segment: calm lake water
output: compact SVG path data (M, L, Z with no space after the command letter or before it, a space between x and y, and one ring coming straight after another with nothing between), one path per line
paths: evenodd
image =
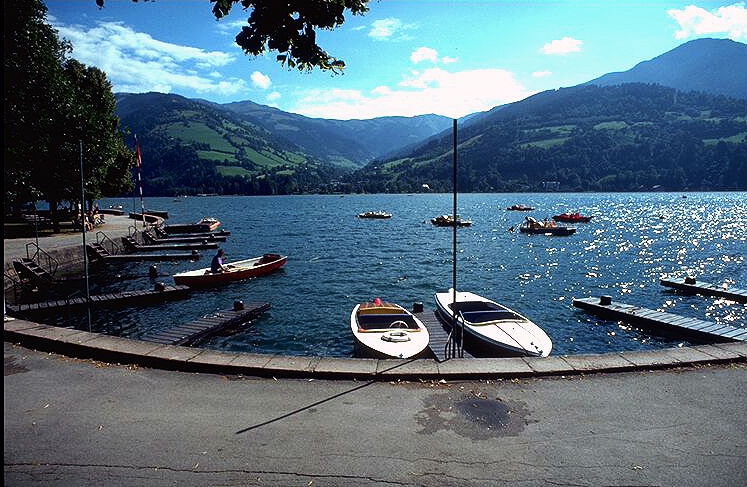
M551 194L464 194L457 197L460 216L473 220L472 227L458 229L457 287L489 297L529 317L546 331L554 341L553 354L601 353L624 350L648 350L688 343L655 337L588 314L573 307L572 298L607 295L622 302L741 327L747 320L747 306L712 298L676 294L659 285L660 277L696 276L701 281L747 287L747 193ZM422 301L427 309L434 309L434 293L452 286L452 229L434 227L429 219L452 210L451 194L419 194L415 195L316 195L265 197L191 197L176 201L172 198L146 198L146 208L169 211L169 223L191 223L205 216L216 216L232 234L223 246L231 260L240 260L275 251L289 256L286 268L272 275L193 293L191 299L153 307L94 315L95 324L132 338L233 307L234 300L270 302L273 308L244 333L210 340L203 347L224 350L314 356L352 356L354 343L349 329L349 314L356 304L377 297L409 307ZM571 209L595 216L589 224L579 224L577 233L569 237L530 236L508 230L530 215L540 219ZM148 277L149 263L116 264L93 276L98 292L153 288L154 281ZM172 274L209 265L213 251L204 251L199 262L158 263L159 281L173 285ZM356 215L367 210L384 210L394 214L390 220L359 220ZM120 204L128 211L133 207L131 198L102 200L102 207ZM532 213L505 211L508 206L521 203L537 208Z

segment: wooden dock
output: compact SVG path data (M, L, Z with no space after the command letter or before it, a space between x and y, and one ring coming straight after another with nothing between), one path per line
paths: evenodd
M190 289L186 286L162 286L162 289L130 291L119 293L95 295L90 296L90 305L92 309L100 308L121 307L159 303L190 298ZM54 300L27 304L13 305L5 304L9 314L22 318L41 317L54 314L58 314L62 311L84 309L87 304L86 297L77 297L68 299Z
M626 322L654 332L660 332L668 336L675 336L702 342L747 341L747 328L743 328L720 324L626 304L613 302L607 295L601 298L582 298L573 300L573 305L577 307L611 320Z
M445 354L446 345L449 331L444 323L438 317L435 312L431 310L427 310L420 313L415 313L415 315L423 324L428 330L430 339L429 346L433 354L440 363L448 359ZM475 358L465 350L464 350L464 358Z
M187 236L165 237L159 237L148 231L143 231L142 234L143 240L147 243L153 245L188 243L199 243L220 242L224 242L228 239L226 235L209 234L209 236Z
M229 330L251 326L251 321L260 316L271 307L269 303L249 303L244 305L244 309L234 309L217 313L217 316L200 318L194 321L144 336L141 340L160 344L194 346L211 337Z
M142 252L168 251L177 250L203 250L216 249L219 247L218 243L213 242L213 243L206 242L182 244L145 245L138 244L134 238L126 236L121 237L123 245L126 251L131 253Z
M705 282L698 282L693 278L685 278L683 279L661 279L660 284L664 286L688 293L693 294L721 297L733 301L741 303L747 303L747 289L730 288L723 285L721 286Z
M198 260L201 256L196 250L189 253L172 253L168 254L160 253L156 253L110 254L102 245L95 243L91 243L86 246L88 256L92 261L115 262L130 262L153 261L193 260Z
M167 233L162 227L156 226L152 229L158 238L170 238L174 236L178 236L191 237L195 238L199 237L203 238L212 236L219 237L226 237L231 235L231 232L224 229L222 229L212 232L209 231L205 232L180 234L175 232Z

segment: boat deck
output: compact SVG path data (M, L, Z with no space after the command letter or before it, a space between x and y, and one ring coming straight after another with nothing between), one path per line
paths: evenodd
M608 301L608 304L601 304L600 298L590 298L573 299L573 305L577 307L609 319L626 322L662 334L688 338L696 341L705 342L747 341L747 328L743 328L719 324L702 320L625 304Z
M223 311L212 317L204 317L188 323L179 325L142 337L141 340L151 342L168 345L177 345L194 346L207 339L231 329L240 328L245 328L252 325L252 321L271 308L270 303L249 303L244 306L244 309Z
M197 243L170 244L148 245L143 245L139 244L131 237L126 237L122 236L122 242L127 252L149 252L160 251L183 250L203 250L216 249L219 247L218 243L203 242Z

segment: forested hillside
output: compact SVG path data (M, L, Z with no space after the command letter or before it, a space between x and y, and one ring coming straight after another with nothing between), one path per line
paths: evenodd
M140 95L118 94L118 113L124 126L130 131L129 140L133 147L136 134L143 154L142 171L145 191L151 195L195 194L200 193L237 194L285 194L299 192L327 191L331 181L335 181L344 171L305 154L296 146L258 126L232 117L211 104L174 95L150 93Z
M626 84L611 87L583 86L544 92L481 116L458 133L458 188L466 192L503 191L539 191L549 188L565 191L714 190L747 190L747 113L744 100L740 100L694 92L685 93L658 85ZM452 135L445 134L403 158L373 163L355 174L350 189L371 192L388 192L419 191L425 183L435 191L449 191L452 187Z

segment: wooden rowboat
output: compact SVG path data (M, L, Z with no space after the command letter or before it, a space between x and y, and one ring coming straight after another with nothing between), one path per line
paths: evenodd
M253 258L226 264L228 270L220 273L211 273L210 268L206 268L174 274L173 278L176 285L186 285L190 287L209 287L260 276L268 274L280 268L285 265L287 261L287 257L279 254L265 254L261 257Z

